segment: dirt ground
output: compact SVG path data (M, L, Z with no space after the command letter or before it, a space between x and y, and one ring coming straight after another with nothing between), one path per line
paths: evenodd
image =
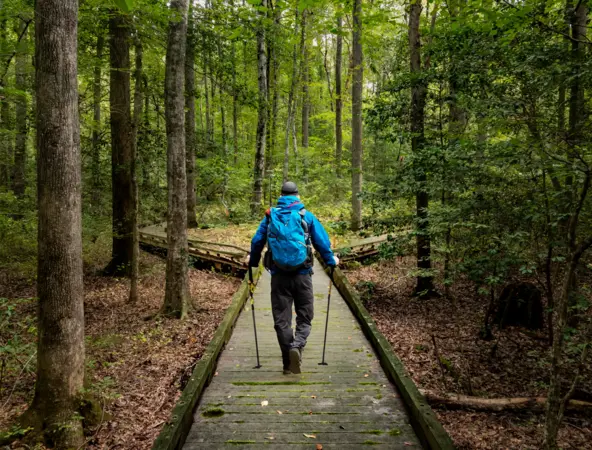
M127 303L129 284L127 280L108 278L90 274L85 275L85 297L87 389L95 394L105 409L97 424L88 430L89 441L86 448L107 449L149 449L169 415L195 363L201 357L222 318L241 280L229 276L191 269L189 274L192 304L188 319L184 321L164 318L146 319L158 312L164 297L164 281L165 263L161 258L141 252L141 277L138 303L134 305ZM35 380L35 365L34 356L36 329L35 325L36 303L34 290L29 280L12 280L5 274L0 274L0 325L0 347L0 357L5 361L0 378L0 430L10 429L10 425L27 407L32 398ZM1 350L7 348L14 348L14 355Z
M451 299L418 300L412 296L414 281L408 274L414 262L411 258L401 258L395 262L382 262L346 271L350 283L357 288L381 332L385 335L420 389L428 389L439 393L450 392L489 398L531 396L546 397L549 365L547 344L541 336L526 335L520 328L493 329L494 339L490 341L480 339L479 334L487 307L487 300L476 296L474 287L469 283L457 282L451 289ZM527 412L480 412L468 410L450 410L440 407L435 411L459 449L540 449L544 431L544 414ZM559 441L561 448L592 449L592 411L585 413L567 415L561 428ZM592 392L592 364L588 363L579 387L586 393ZM443 364L439 365L433 340Z

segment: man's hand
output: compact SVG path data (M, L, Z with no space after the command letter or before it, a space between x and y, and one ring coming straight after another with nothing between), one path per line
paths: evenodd
M339 261L340 262L338 257L334 255L334 265L337 266L339 265Z

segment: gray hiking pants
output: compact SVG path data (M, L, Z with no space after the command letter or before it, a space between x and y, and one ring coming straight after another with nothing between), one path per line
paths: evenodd
M292 348L304 348L311 329L311 324L314 314L314 300L312 280L312 274L295 274L277 273L272 275L271 288L271 302L275 328L279 344L284 354ZM292 328L292 303L295 303L296 317L296 330L294 335Z

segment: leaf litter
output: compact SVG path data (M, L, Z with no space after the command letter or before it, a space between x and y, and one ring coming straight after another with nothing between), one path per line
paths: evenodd
M491 359L492 349L497 340L485 341L478 338L488 304L486 300L475 295L475 286L462 278L451 286L451 299L419 300L412 295L415 279L408 274L414 269L415 259L406 257L355 268L345 272L349 282L358 287L367 309L419 388L433 391L441 394L447 392L486 397L546 396L548 377L548 349L545 342L525 335L519 328L494 329L494 335L499 339L495 356ZM479 449L496 450L501 448L524 449L541 449L544 430L544 414L525 411L477 412L470 410L449 410L438 408L435 412L459 449ZM561 448L592 449L592 419L584 413L570 412L561 426L558 442ZM584 370L579 387L584 394L592 392L592 364ZM439 353L446 371L444 377L435 355L432 336L436 339ZM368 281L374 285L371 298L364 296ZM439 284L440 293L445 289Z
M157 315L164 297L165 277L165 262L157 257L141 251L139 291L139 301L133 305L128 303L129 280L99 276L88 271L84 276L85 310L86 362L91 391L96 391L105 405L104 421L99 427L89 430L88 435L92 437L86 446L87 449L123 448L132 450L149 449L167 420L194 368L210 341L240 283L236 278L207 271L189 270L189 282L192 301L187 320L181 321ZM35 371L31 369L18 379L10 373L6 373L2 381L3 393L15 385L15 390L6 407L0 409L0 429L7 429L27 407L34 391ZM6 284L2 286L0 294L8 298L33 298L36 294L30 283L6 278ZM36 321L36 301L20 302L15 314ZM8 330L0 329L0 343L9 338Z

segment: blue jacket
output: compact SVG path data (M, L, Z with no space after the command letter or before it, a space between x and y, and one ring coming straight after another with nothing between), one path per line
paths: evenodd
M335 264L334 256L330 246L330 239L325 229L314 215L307 210L304 216L304 219L308 225L311 239L313 246L320 254L327 265L334 266ZM258 266L261 258L261 254L267 241L268 219L266 216L260 223L256 233L253 238L251 244L251 251L249 264L254 267ZM278 199L277 207L284 211L300 210L305 207L297 196L283 196ZM302 269L298 273L310 273L313 269Z

